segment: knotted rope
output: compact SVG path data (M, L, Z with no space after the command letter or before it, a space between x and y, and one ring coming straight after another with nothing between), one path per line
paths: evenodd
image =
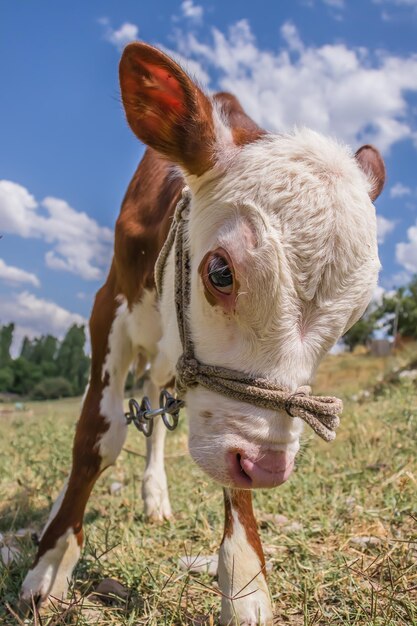
M339 416L343 408L342 401L336 397L310 396L310 387L304 385L292 393L289 389L263 378L253 377L243 372L234 369L200 363L196 358L187 316L190 302L190 260L187 246L185 245L186 225L191 196L187 186L177 206L169 234L158 258L155 268L155 278L158 295L162 294L163 273L169 253L175 243L175 303L178 326L183 352L176 366L176 388L180 397L187 389L200 385L210 390L236 400L271 410L285 410L290 417L300 417L325 441L332 441L336 435L335 431L340 423Z

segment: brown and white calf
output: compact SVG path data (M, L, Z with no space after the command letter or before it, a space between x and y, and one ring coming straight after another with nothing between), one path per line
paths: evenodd
M151 46L135 42L126 47L120 63L121 92L129 126L148 147L126 193L116 227L114 258L107 281L97 294L91 318L92 365L90 381L75 435L72 471L51 512L41 538L38 555L23 584L22 598L35 597L41 604L51 597L63 597L81 550L83 517L89 494L102 471L117 461L126 433L123 398L126 373L134 358L151 365L146 392L156 407L160 388L173 379L181 349L174 304L174 254L168 258L160 302L155 295L154 265L169 228L182 189L186 183L191 191L191 203L186 225L191 260L189 323L197 358L205 363L237 369L254 376L261 376L293 390L309 382L322 356L361 315L371 299L379 269L373 201L382 189L385 174L382 159L374 148L366 145L353 156L348 148L307 129L277 135L264 132L247 116L233 95L222 93L209 98L172 59ZM219 584L223 594L221 623L271 623L272 609L264 571L264 559L252 509L250 488L278 486L288 478L294 465L303 423L284 412L259 408L196 386L186 392L190 453L198 465L225 489L225 530L219 558ZM158 419L148 445L143 487L144 510L151 520L171 517L164 462L164 427ZM227 597L245 587L245 597L231 602Z

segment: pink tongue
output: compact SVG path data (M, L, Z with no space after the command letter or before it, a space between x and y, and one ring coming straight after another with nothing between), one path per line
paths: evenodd
M291 474L294 464L294 457L285 452L268 451L258 460L254 462L247 458L240 458L240 465L243 470L251 480L253 488L272 487L278 486L286 481Z

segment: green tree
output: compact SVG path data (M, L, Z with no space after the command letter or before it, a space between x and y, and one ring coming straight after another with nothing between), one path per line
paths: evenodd
M10 323L11 324L0 326L0 367L2 368L8 365L12 359L11 360L10 350L13 338L14 324Z
M89 358L85 355L84 348L86 338L84 326L74 324L68 331L58 350L56 362L58 375L67 379L70 383L73 389L74 394L78 395L83 392L88 379L89 363Z
M49 378L45 378L33 388L30 394L31 398L38 400L52 399L56 399L64 397L69 397L73 395L73 390L69 381L61 377L53 377Z
M30 362L33 349L33 345L31 340L26 336L25 336L23 340L20 353L20 357L25 359Z
M22 395L28 395L32 389L42 378L42 369L37 365L30 362L23 358L20 357L14 360L13 360L10 367L13 373L13 386L11 390L15 393Z
M13 388L14 376L12 368L9 366L0 368L0 392L12 392Z
M31 340L25 337L23 341L20 356L29 362L40 367L44 376L51 377L55 376L57 372L57 367L56 360L58 349L58 340L51 335L45 335Z
M343 337L343 340L352 352L357 345L365 345L372 336L374 330L375 330L377 322L377 317L374 312L366 312L362 318L351 327Z
M397 332L404 336L417 338L417 274L406 287L401 287L392 294L383 297L383 301L378 310L379 318L386 318L388 329L391 334Z

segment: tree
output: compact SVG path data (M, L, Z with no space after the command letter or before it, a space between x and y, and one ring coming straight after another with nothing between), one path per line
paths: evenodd
M10 323L11 324L0 326L0 367L2 368L8 365L12 359L11 360L10 350L13 338L14 324Z
M84 348L86 338L84 326L74 324L68 331L59 348L56 361L57 369L58 374L68 380L72 386L75 395L81 394L84 390L88 379L89 363L89 358L85 355Z
M50 377L57 375L57 367L56 360L58 348L58 340L51 335L47 335L31 340L25 337L23 341L21 350L20 357L31 363L40 367L43 375Z
M394 334L396 330L401 335L414 338L417 338L417 275L415 275L408 286L397 289L394 293L384 296L383 301L378 311L380 319L385 317L390 333Z
M50 378L45 378L34 387L31 392L31 397L36 400L55 399L65 397L69 397L73 395L73 390L69 381L61 377L52 377Z
M0 369L0 391L13 392L14 374L12 369L9 365Z
M372 336L377 324L377 317L374 310L373 312L366 312L362 318L351 327L343 337L343 340L352 352L357 345L365 345Z
M13 373L13 387L9 391L22 395L28 395L36 384L42 379L42 371L40 367L30 362L23 358L20 357L12 361L11 365L11 369Z

